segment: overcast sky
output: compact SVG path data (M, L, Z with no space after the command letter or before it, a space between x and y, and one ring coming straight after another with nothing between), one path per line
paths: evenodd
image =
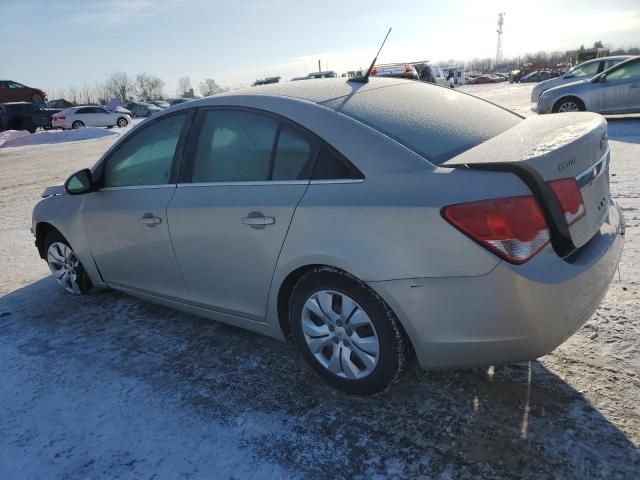
M322 59L322 67L340 72L367 66L389 27L394 28L378 62L461 59L495 56L497 13L506 12L503 41L505 57L543 50L567 50L599 40L612 47L640 46L640 0L473 1L325 0L309 2L302 0L0 0L0 76L33 86L51 89L100 81L113 71L125 71L132 75L141 72L153 73L166 81L166 94L174 94L178 77L189 75L194 86L207 77L213 78L221 85L234 88L265 76L280 75L285 79L317 70L317 60Z

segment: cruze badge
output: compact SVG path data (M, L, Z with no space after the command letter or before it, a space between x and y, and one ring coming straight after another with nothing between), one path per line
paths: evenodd
M558 165L558 170L561 172L566 169L576 164L576 159L574 158L572 158L568 160L563 162Z

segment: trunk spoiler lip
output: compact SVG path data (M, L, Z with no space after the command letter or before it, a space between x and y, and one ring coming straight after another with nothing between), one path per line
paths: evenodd
M563 210L558 199L540 173L531 166L520 162L488 162L486 163L477 163L447 164L446 167L453 168L464 168L474 170L512 173L519 177L530 190L537 202L546 220L550 233L551 243L558 256L565 258L577 249L572 240L568 225L565 218Z

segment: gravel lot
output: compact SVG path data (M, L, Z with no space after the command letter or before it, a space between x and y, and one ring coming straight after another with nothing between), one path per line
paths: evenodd
M162 307L112 291L75 298L64 293L48 275L46 264L38 258L29 229L31 211L44 187L62 182L71 172L92 164L118 135L82 142L0 149L0 231L3 240L0 273L0 479L117 478L121 479L272 478L640 478L640 292L640 117L610 119L612 191L623 207L628 227L620 279L615 280L601 307L580 331L550 355L526 364L440 372L413 372L391 390L371 399L348 396L330 389L307 368L294 346ZM528 99L531 85L495 85L469 86L463 89L530 116Z

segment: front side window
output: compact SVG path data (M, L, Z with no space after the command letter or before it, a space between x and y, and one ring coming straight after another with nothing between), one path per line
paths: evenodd
M607 74L607 80L619 80L635 78L640 78L640 62L630 62L623 65Z
M160 185L169 183L172 164L177 145L188 114L185 112L166 117L149 125L125 141L105 163L103 187L139 186Z

